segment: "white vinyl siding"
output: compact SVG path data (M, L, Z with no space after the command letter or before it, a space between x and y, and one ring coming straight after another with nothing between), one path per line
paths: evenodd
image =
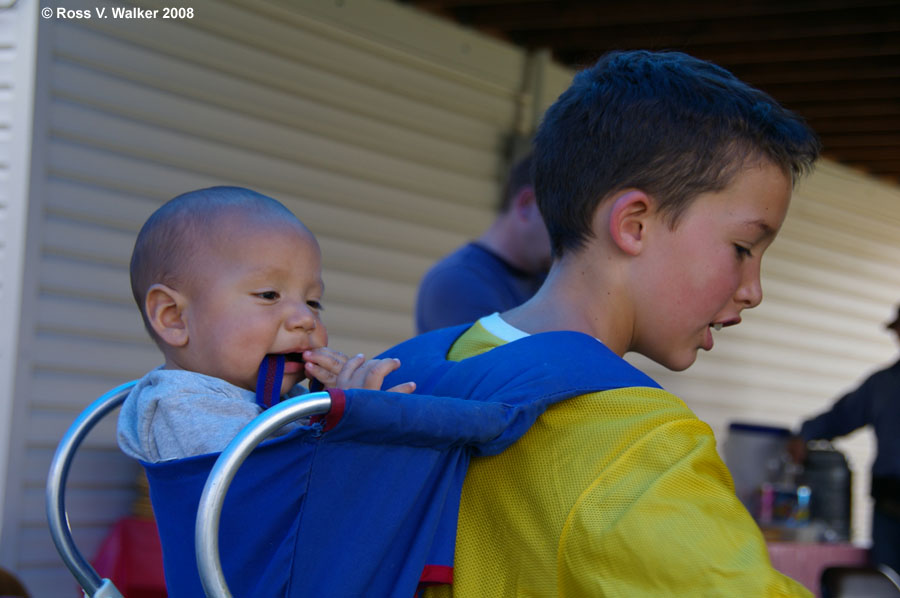
M17 399L18 360L20 324L23 313L23 290L25 274L29 181L31 173L32 129L32 108L35 74L37 28L38 14L22 3L0 2L0 538L6 539L17 533L17 501L11 499L2 481L22 475L21 448L10 440L25 415L23 407ZM0 550L0 566L15 570L15 560L12 554Z

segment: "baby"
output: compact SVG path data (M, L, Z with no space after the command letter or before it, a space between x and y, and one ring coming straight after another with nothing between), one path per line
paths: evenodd
M236 434L265 407L257 390L266 387L259 370L281 371L281 388L270 388L277 376L268 376L270 395L294 396L308 391L297 383L307 379L324 387L380 389L385 376L400 366L398 359L366 359L361 354L351 358L328 348L327 332L321 317L324 287L321 276L321 253L315 237L285 206L270 197L240 187L214 187L181 194L162 206L144 224L135 243L130 269L132 290L146 328L164 355L165 364L142 377L125 401L119 417L118 442L124 453L146 462L156 462L221 451ZM389 389L396 392L412 393L416 384L408 382Z

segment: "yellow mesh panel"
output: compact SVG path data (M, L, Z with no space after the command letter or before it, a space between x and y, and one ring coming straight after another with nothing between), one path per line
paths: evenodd
M449 350L447 358L452 361L460 361L466 358L482 354L502 344L502 340L487 331L480 322L477 322L458 339Z
M631 598L670 596L717 596L733 598L747 596L812 596L803 587L771 569L761 533L734 494L731 479L716 451L712 432L676 397L660 389L629 388L575 397L550 407L519 441L500 455L473 460L463 487L453 585L428 588L425 597L597 596ZM458 340L447 356L457 359L483 352L502 342L477 324Z

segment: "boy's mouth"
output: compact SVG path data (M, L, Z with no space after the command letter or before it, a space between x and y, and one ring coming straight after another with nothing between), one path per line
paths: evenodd
M741 322L741 317L734 317L726 320L716 321L710 323L709 327L716 331L721 331L724 327L728 327L736 325Z

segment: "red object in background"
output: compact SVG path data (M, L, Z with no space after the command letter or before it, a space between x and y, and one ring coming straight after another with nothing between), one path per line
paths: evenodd
M769 555L774 568L797 581L812 591L817 598L821 596L820 580L823 570L830 566L865 566L868 562L868 550L848 543L821 543L779 542L768 542Z
M155 521L151 519L132 517L128 517L118 521L104 540L93 563L100 577L110 579L121 593L129 598L167 598L164 576L161 545Z

